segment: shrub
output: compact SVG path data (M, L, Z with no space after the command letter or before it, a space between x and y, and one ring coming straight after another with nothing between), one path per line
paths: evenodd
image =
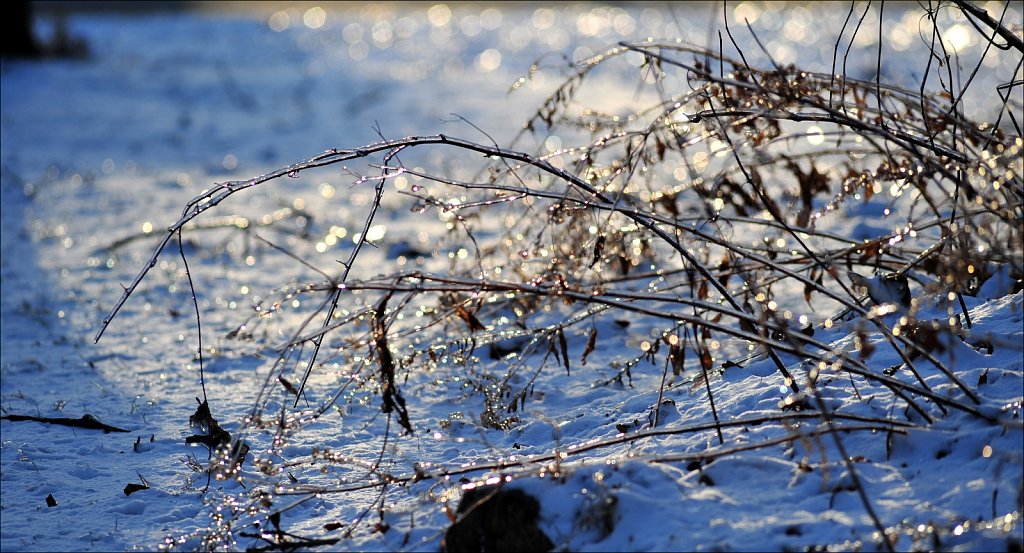
M563 372L582 389L630 388L657 397L646 419L618 417L573 455L673 432L713 432L724 447L723 434L745 424L821 419L846 456L834 424L853 421L884 432L933 421L955 410L991 421L974 390L941 355L941 345L962 338L971 324L963 297L974 295L993 274L1008 278L1007 292L1019 291L1023 265L1020 104L1009 81L996 87L1002 99L992 122L975 122L963 111L981 61L961 87L952 89L954 62L935 37L919 89L846 75L840 36L829 74L773 62L754 68L737 45L738 57L675 40L625 42L575 65L509 146L439 134L386 140L352 149L334 149L250 180L219 183L188 203L152 256L153 262L195 221L230 197L270 181L344 167L356 187L373 188L360 231L337 271L318 268L322 281L289 283L269 292L227 338L255 341L272 360L247 417L218 452L211 472L246 485L221 500L228 509L204 538L206 548L232 544L240 536L254 536L277 548L325 545L320 537L303 538L280 528L281 513L298 503L328 496L353 496L367 506L358 517L323 526L344 536L388 531L396 499L421 492L424 502L452 499L458 477L492 471L510 479L549 471L557 475L565 452L558 441L530 448L527 458L490 440L541 416L532 406L566 390L545 389L546 375ZM712 382L765 359L789 389L772 416L720 415ZM837 373L882 387L908 415L897 418L846 417L834 411L818 380ZM596 74L615 64L638 65L642 92L629 112L602 112L583 101ZM710 419L686 426L673 421L667 389L682 382L699 394ZM432 435L453 447L476 439L494 450L459 455L465 464L431 464L438 452L406 435ZM322 444L325 426L339 421L376 436L372 447ZM1017 35L960 2L993 46L1024 52ZM384 211L405 205L412 230L384 245L375 232ZM872 364L877 333L901 360L892 368ZM421 150L441 149L444 160L435 166L405 163ZM853 349L834 346L834 329L846 323L858 339ZM425 404L451 402L449 417L424 421ZM950 316L938 322L922 316L935 306L923 298L937 298ZM925 381L937 370L957 393L940 393ZM144 280L152 261L126 290L111 318ZM851 462L845 463L854 488L874 516ZM437 229L438 243L415 240L415 229ZM688 87L669 91L661 85L671 73ZM309 251L291 255L309 267L321 266ZM922 26L935 29L936 12L925 12ZM539 146L530 153L516 148L532 138ZM273 533L251 534L259 524Z

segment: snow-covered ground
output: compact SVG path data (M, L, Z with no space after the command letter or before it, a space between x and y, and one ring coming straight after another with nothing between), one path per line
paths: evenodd
M1005 269L968 298L972 341L952 341L933 352L978 395L977 414L928 405L935 422L927 426L883 385L825 370L817 380L834 419L827 424L808 411L780 409L790 390L767 359L729 368L710 382L724 426L719 442L704 387L690 372L664 386L663 367L641 359L623 380L619 368L664 334L666 322L639 317L565 329L566 361L516 368L512 351L533 346L504 333L471 364L420 357L400 382L416 432L401 436L397 421L383 416L363 345L326 352L309 384L310 409L336 391L339 398L324 416L259 424L250 417L291 413L288 388L269 376L278 347L321 299L288 292L324 277L259 239L286 246L318 269L337 275L373 201L372 183L352 187L353 176L338 166L281 178L231 197L186 233L183 247L202 313L205 390L200 387L195 313L177 242L172 243L99 341L92 343L107 314L189 200L215 183L261 175L331 148L349 148L406 135L444 134L506 145L559 82L560 54L582 60L622 40L680 36L717 46L721 6L490 4L293 6L274 4L219 11L134 14L70 14L67 30L90 47L85 60L4 61L0 110L2 219L0 407L4 415L77 419L87 414L126 433L20 420L0 421L0 550L150 550L159 546L261 548L269 514L279 512L281 530L325 542L307 549L437 550L465 488L503 480L539 500L539 527L559 550L707 550L880 549L873 518L899 536L895 549L1002 550L1022 542L1024 442L1020 414L1024 391L1024 292L1014 292ZM385 246L361 252L352 279L415 268L442 273L473 245L446 230L453 217L440 209L435 218L395 183L368 233ZM738 22L747 17L777 61L827 71L848 8L841 4L761 7L729 4L734 30L752 65L767 63ZM206 394L214 417L231 433L246 433L253 446L239 481L207 481L207 448L185 443L198 398ZM919 51L915 5L886 6L884 18L900 31L887 37L884 77L914 88ZM870 365L880 371L903 362L876 333L860 339L856 320L819 329L815 339L849 352L866 339L878 343ZM589 101L613 113L638 100L635 70L603 75ZM459 174L461 159L439 148L408 153L403 163ZM1021 75L1011 51L980 73L977 91ZM870 42L857 43L848 59L850 76L871 76L877 61ZM921 369L931 390L960 402L965 393L938 369ZM850 211L849 230L887 226L876 210ZM260 300L284 304L269 321L251 318ZM947 304L930 297L919 317L947 318ZM508 88L545 54L542 70L511 95ZM525 393L515 413L505 413L507 386ZM947 37L968 55L985 46L954 34ZM983 116L999 109L973 97L968 112ZM376 305L379 296L353 296L347 310ZM870 11L863 36L877 36L877 13ZM254 334L250 341L228 336L244 322ZM477 221L478 239L494 238L494 226ZM53 32L53 19L42 17L37 29L44 38ZM278 449L271 442L275 429L293 432ZM415 262L420 253L452 251L448 256ZM1020 29L1019 4L1006 17ZM847 462L832 437L837 426Z

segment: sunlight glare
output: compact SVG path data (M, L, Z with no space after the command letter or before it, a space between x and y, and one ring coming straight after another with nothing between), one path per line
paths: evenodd
M742 2L733 9L733 16L737 21L742 22L746 21L752 24L757 21L761 14L761 10L754 2Z
M282 10L276 12L269 17L268 24L270 29L276 32L281 32L291 26L291 18L288 10Z
M427 12L428 18L431 24L436 27L445 27L450 21L452 13L449 7L445 4L438 4L431 7Z
M822 144L825 140L825 136L821 128L815 125L811 125L807 130L807 139L810 144L816 146Z
M306 26L311 29L319 29L326 23L326 12L320 6L315 6L308 9L303 16L303 21Z
M974 41L974 37L967 27L961 24L956 24L947 29L943 35L943 40L947 45L947 47L955 51L961 51L965 48L973 45Z
M502 59L501 53L495 49L491 48L485 50L477 57L476 62L479 68L483 71L488 73L493 71L500 67Z

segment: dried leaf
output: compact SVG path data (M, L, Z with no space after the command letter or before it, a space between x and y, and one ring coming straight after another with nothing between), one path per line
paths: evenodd
M193 444L197 443L205 445L212 450L216 450L221 446L230 443L231 439L231 434L227 431L222 429L218 426L214 426L209 434L196 434L186 437L185 442L189 444Z
M708 371L712 370L713 366L713 359L706 347L702 347L700 353L700 360L703 371Z
M293 384L282 376L279 376L278 379L284 388L293 395L298 396L298 391Z
M857 250L862 253L858 260L860 264L867 264L872 259L878 256L880 251L879 242L875 241Z
M381 408L384 413L397 412L400 424L411 436L414 432L406 407L406 403L395 382L395 364L387 340L386 305L390 297L390 293L382 298L375 310L375 315L373 319L373 338L375 347L381 366L381 388L382 404ZM465 311L460 305L456 308Z
M810 218L811 210L809 206L803 206L798 213L796 219L796 227L807 227Z
M606 236L602 235L596 239L595 244L593 250L593 255L592 260L589 267L593 267L600 259L603 253L606 240Z
M456 305L455 307L456 313L467 325L471 332L475 332L481 330L485 330L485 326L471 313L462 305Z
M558 364L562 364L562 360L560 350L556 346L554 336L552 336L548 341L548 353L553 354Z
M860 359L866 360L874 353L876 346L868 341L866 334L863 332L858 332L855 339L857 345L859 350Z
M142 484L128 483L124 489L125 496L129 496L134 492L143 490L150 489L150 486L148 482L141 474L142 473L137 473Z
M596 327L592 329L588 338L587 344L583 353L581 356L581 364L585 366L587 361L587 357L595 350L596 346L597 331Z
M800 190L800 197L802 206L796 217L796 224L801 227L806 227L813 207L814 196L820 192L829 192L829 179L827 173L820 172L812 161L809 171L805 173L796 162L787 159L786 167L790 170L797 179Z
M685 358L685 354L686 348L680 343L670 344L669 355L674 376L679 376L684 372Z
M190 426L201 432L207 432L217 423L213 418L207 401L200 402L199 398L195 398L199 405L193 415L189 416L189 422Z
M145 490L149 489L149 486L142 485L140 484L130 483L125 486L124 491L125 496L129 496L133 493L138 491Z
M663 194L658 201L663 208L671 215L674 217L679 217L680 213L676 202L677 194Z
M556 334L558 339L559 345L561 352L561 357L567 373L567 376L571 376L570 373L570 367L568 354L567 341L563 329L559 329Z
M727 252L723 257L717 268L720 272L717 278L720 283L724 288L728 288L730 276L729 270L731 266L731 262L729 254Z

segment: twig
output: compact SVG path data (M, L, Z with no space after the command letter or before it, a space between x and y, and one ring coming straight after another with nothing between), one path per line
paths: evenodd
M1023 54L1024 54L1024 41L1009 29L991 18L985 10L966 0L952 0L956 5L966 12L976 17L992 29L1011 46Z
M177 232L179 253L184 265L185 273L188 280L193 305L196 318L198 343L197 351L200 373L200 380L203 396L203 401L207 402L207 394L205 384L205 379L203 358L202 329L200 311L191 274L183 247L182 240L182 232L180 227Z

